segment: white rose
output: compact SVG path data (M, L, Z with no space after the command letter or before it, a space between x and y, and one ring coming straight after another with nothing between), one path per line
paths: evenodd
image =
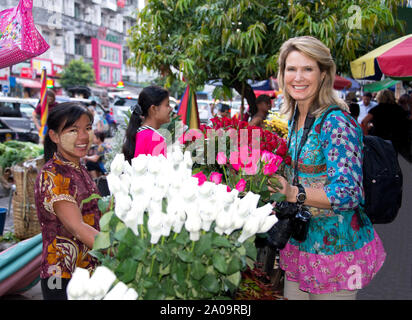
M117 154L113 160L110 166L110 170L114 175L119 176L122 174L124 168L125 162L125 158L123 153L119 153L121 154Z

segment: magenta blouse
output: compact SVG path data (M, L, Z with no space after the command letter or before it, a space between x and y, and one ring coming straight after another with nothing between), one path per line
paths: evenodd
M141 154L157 156L161 154L166 157L167 151L165 139L164 140L163 136L154 129L148 126L143 126L139 128L139 129L136 135L136 145L135 149L134 158Z

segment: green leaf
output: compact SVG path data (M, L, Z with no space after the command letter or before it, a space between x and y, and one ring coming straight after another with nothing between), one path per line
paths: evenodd
M211 274L207 274L201 281L201 286L207 291L213 293L217 293L219 290L219 282L217 278L213 275Z
M184 246L185 245L190 242L189 233L184 229L182 229L182 230L178 235L175 240L178 243Z
M130 228L127 228L122 240L127 246L132 247L137 244L137 240L136 236Z
M98 207L100 211L102 214L106 213L109 209L110 202L111 196L106 196L108 197L104 197L100 199L99 199L98 203Z
M127 284L135 279L137 269L138 265L138 262L131 258L128 258L120 263L120 265L116 268L115 272L119 280Z
M191 277L197 280L201 280L204 276L206 273L206 269L204 265L199 261L195 261L191 266Z
M150 288L147 290L145 296L144 294L144 299L147 300L163 300L165 296L165 295L160 288L156 287L157 288Z
M172 267L171 273L174 281L179 284L185 281L185 269L183 266L183 264L175 263Z
M128 229L127 228L123 228L115 232L114 237L115 239L119 241L123 241L123 240L125 237L128 231Z
M233 289L231 290L238 288L239 284L240 286L241 278L241 272L239 271L235 273L234 273L227 277L226 278L227 281L231 284Z
M241 270L242 266L240 259L236 256L237 255L233 256L228 265L227 270L227 274L230 275L237 272Z
M106 213L101 217L101 218L99 222L100 226L100 230L105 232L110 230L109 224L114 214L114 211L110 211Z
M184 262L189 263L193 262L194 260L193 254L191 252L183 251L179 251L177 254L180 259Z
M280 193L275 193L270 196L270 200L273 202L281 202L286 200L286 196L284 194Z
M211 243L212 235L211 233L207 233L207 234L201 236L199 240L199 241L196 242L195 249L195 254L200 257L201 256L208 250L212 248L212 244Z
M109 247L110 247L111 243L110 238L110 234L107 232L101 232L96 236L93 247L94 250L105 249Z
M221 255L222 254L217 253L213 256L212 261L213 259L213 266L221 273L225 274L227 273L228 265L225 258Z
M223 236L217 235L219 234L215 234L214 233L212 242L213 246L221 248L219 247L223 247L230 248L233 246L231 242L226 238Z
M257 257L257 250L255 245L254 242L255 237L250 237L252 238L247 239L243 244L246 250L246 255L253 260L256 261Z
M146 249L140 246L136 245L131 249L131 255L133 258L134 259L138 261L145 261L146 257L146 253L147 253Z

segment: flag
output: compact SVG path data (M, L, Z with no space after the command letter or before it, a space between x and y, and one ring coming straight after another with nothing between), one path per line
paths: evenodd
M41 112L40 121L41 121L40 125L41 127L39 133L40 138L44 138L47 132L47 127L46 123L48 115L48 111L47 92L47 77L46 68L42 68L41 79L41 83L40 98Z
M199 129L200 125L199 120L198 108L197 105L196 96L193 90L188 85L182 97L181 101L179 105L178 113L182 118L183 123L187 125L191 129Z

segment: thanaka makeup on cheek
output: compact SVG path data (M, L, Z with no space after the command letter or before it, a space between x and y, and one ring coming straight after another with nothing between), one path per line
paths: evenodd
M64 149L70 152L74 152L75 150L75 145L78 135L78 133L76 132L65 132L67 133L63 133L60 138L61 144Z

